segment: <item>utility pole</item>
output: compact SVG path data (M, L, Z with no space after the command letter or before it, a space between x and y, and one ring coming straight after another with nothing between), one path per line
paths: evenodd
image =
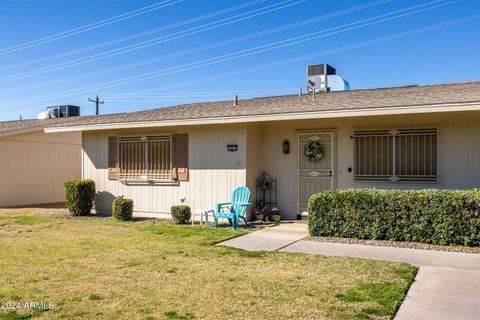
M88 101L91 102L95 102L96 106L96 115L99 115L99 104L104 104L104 100L100 101L98 96L97 94L95 99L88 98Z

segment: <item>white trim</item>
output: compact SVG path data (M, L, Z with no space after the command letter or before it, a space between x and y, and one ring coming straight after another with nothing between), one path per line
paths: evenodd
M257 115L223 117L201 118L195 118L175 120L165 120L98 124L45 128L46 133L64 132L73 131L84 131L118 129L155 127L176 126L201 125L214 124L224 124L248 122L256 122L275 121L329 118L356 117L386 115L396 115L407 114L464 111L476 111L480 110L480 102L475 102L471 103L449 104L438 104L418 106L402 106L358 109L352 110L338 110L307 112L298 112Z

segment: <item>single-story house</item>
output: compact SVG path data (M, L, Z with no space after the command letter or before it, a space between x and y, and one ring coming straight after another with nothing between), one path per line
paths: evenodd
M50 135L43 132L48 125L63 125L75 119L71 118L57 118L59 119L25 120L0 122L0 207L12 207L59 203L64 202L64 195L63 186L65 181L71 179L77 179L81 177L81 134L77 132L68 132Z
M252 191L252 202L256 201L256 178L265 171L276 179L277 205L286 218L293 219L306 210L308 199L312 194L333 188L465 188L480 187L480 82L457 83L303 94L217 102L195 103L144 111L85 118L70 124L51 126L44 130L49 133L82 132L82 177L95 180L98 192L96 207L98 211L110 211L113 197L123 196L133 199L136 212L161 215L169 213L172 205L184 202L194 208L213 208L214 203L226 201L236 186L247 185Z

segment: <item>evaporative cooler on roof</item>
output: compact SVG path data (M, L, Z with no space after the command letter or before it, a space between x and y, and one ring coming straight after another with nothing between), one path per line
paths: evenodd
M319 92L338 91L349 90L349 86L348 82L344 80L336 74L336 70L331 66L327 64L319 64L315 65L307 65L307 92Z

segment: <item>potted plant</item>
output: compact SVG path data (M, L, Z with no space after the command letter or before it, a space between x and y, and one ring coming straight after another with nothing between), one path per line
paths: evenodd
M280 222L281 218L281 214L280 210L276 207L273 207L271 211L271 216L272 222L276 223Z
M259 189L263 191L269 190L272 186L271 182L265 179L264 179L260 181L259 180L258 185Z
M266 208L264 207L257 206L254 210L254 219L257 221L263 221L264 217L265 217L264 213Z

